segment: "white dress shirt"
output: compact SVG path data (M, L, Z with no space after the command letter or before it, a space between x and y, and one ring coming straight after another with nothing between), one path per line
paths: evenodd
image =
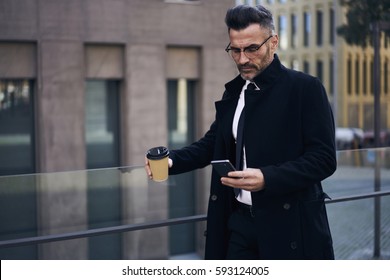
M236 141L237 139L237 132L238 124L240 117L240 116L245 105L245 91L247 87L251 82L252 81L247 80L241 91L238 103L236 109L233 121L232 130L233 136ZM249 191L243 190L241 189L240 193L237 197L237 200L243 203L250 205L252 205L251 192ZM246 159L245 146L243 146L242 161L243 159L243 169L244 171L247 167Z

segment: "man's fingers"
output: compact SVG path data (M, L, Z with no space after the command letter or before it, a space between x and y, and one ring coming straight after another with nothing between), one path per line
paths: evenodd
M149 159L148 161L147 157L145 157L145 165L144 167L146 172L148 176L152 179L152 175L151 170L149 164Z

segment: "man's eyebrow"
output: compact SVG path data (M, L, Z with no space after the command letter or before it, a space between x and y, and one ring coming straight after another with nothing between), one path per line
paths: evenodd
M250 45L243 48L242 49L250 48L251 47L256 47L260 45L258 44L253 43L253 44ZM229 47L232 49L240 49L242 48L231 46Z

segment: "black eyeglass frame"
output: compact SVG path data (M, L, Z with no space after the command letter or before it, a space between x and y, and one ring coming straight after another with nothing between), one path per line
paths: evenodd
M230 48L231 43L229 43L225 50L233 59L235 59L233 55L234 54L229 51L232 51L234 49L234 51L238 51L239 50L241 55L241 52L244 52L244 54L248 59L254 58L250 55L248 58L248 54L247 52L250 48L253 54L255 54L268 40L274 36L275 35L270 35L268 38L259 45L253 45L253 44L249 46L244 48L245 49L236 48Z

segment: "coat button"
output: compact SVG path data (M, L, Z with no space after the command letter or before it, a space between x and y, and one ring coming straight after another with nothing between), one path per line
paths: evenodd
M217 199L217 195L212 195L211 198L212 201L216 201Z
M283 207L285 210L289 210L291 206L289 203L285 203L283 206Z
M290 243L291 250L292 249L294 250L297 249L297 243L294 241Z

